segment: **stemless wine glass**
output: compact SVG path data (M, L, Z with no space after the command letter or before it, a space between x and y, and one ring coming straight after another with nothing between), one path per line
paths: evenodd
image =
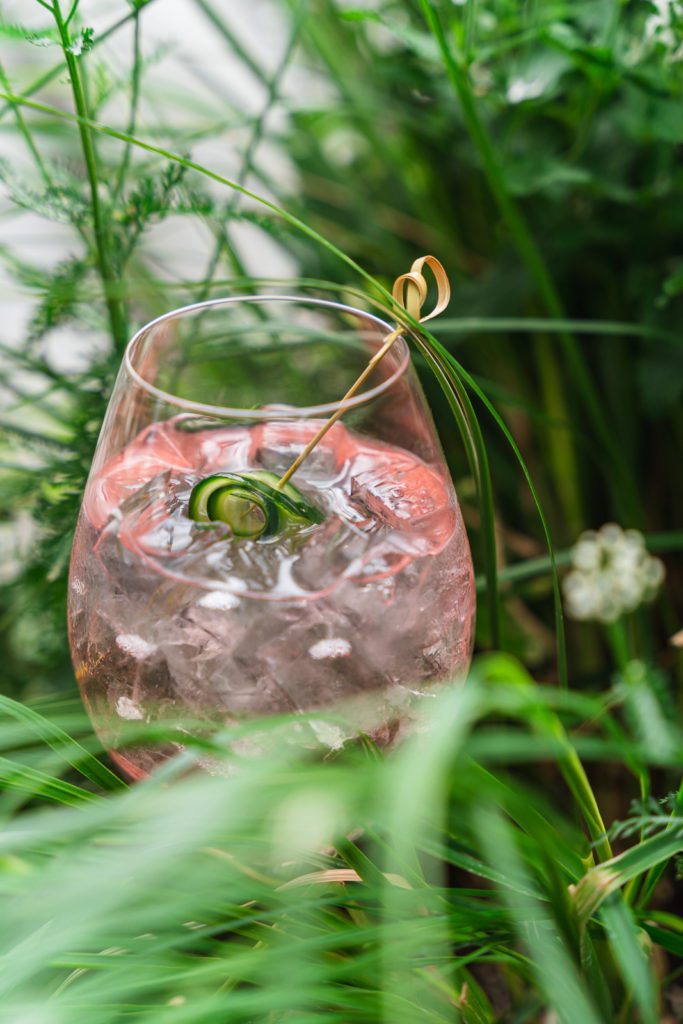
M399 338L354 397L339 402L393 328L370 313L320 298L252 295L205 302L166 314L140 330L128 345L102 429L84 497L73 549L69 590L70 642L78 681L93 724L123 770L140 778L182 744L117 750L129 722L172 723L181 731L190 723L227 724L258 716L342 708L350 728L318 729L317 742L339 747L353 733L367 732L382 746L394 741L411 704L429 697L435 683L465 673L471 656L475 600L470 550L454 490L405 340ZM194 522L188 511L190 494L198 481L211 474L260 470L282 475L327 418L340 409L343 413L290 480L323 520L257 540L235 536L226 522ZM315 734L315 717L301 719Z

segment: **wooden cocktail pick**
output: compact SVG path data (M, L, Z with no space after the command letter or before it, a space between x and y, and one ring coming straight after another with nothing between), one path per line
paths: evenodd
M395 280L392 291L393 298L415 321L426 322L443 312L450 300L450 284L444 268L436 256L426 255L414 260L409 272L402 274ZM365 368L340 401L340 406L321 427L274 486L278 491L284 487L325 435L344 413L344 403L358 391L401 334L404 328L400 324L385 338L381 347L371 359ZM433 310L424 316L420 316L428 291L428 285L422 271L425 265L431 269L436 281L438 293L437 302Z

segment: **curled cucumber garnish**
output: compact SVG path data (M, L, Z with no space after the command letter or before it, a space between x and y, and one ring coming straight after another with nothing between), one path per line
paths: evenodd
M256 470L243 473L223 473L211 475L198 482L193 489L190 497L188 511L190 518L198 522L224 522L236 537L254 539L273 536L292 526L302 527L322 522L324 517L320 511L308 502L297 488L288 483L278 489L279 478L276 474L265 470Z

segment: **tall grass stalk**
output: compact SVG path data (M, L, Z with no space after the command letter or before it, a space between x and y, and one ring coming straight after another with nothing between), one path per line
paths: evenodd
M100 202L97 157L91 129L88 123L88 105L83 85L77 56L73 53L73 42L67 25L75 10L75 5L66 20L62 15L59 0L52 0L52 10L59 34L71 85L75 109L79 116L78 124L84 162L90 189L90 201L97 259L112 330L118 348L122 350L128 338L126 320L120 299L112 293L116 277L111 251L109 235Z

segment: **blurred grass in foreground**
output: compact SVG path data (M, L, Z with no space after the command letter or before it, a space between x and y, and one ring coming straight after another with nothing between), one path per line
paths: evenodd
M680 732L664 721L642 740L620 725L617 707L636 700L635 694L580 695L536 686L514 661L498 654L478 662L467 684L439 697L428 729L387 759L361 747L320 761L293 743L292 720L252 723L216 736L131 789L105 774L93 754L87 719L74 705L46 708L44 717L5 700L0 708L2 811L7 823L0 842L5 970L0 986L4 1020L92 1021L127 1019L207 1021L298 1020L487 1021L507 1019L514 1006L530 1021L547 1005L566 1021L658 1020L656 985L681 950L676 918L642 903L651 880L683 844L682 806L643 805L634 819L613 826L614 836L629 835L628 847L597 866L558 772L577 752L596 768L621 759L644 775L676 766L683 750ZM649 960L652 943L658 944L657 977ZM206 770L188 772L197 760Z

